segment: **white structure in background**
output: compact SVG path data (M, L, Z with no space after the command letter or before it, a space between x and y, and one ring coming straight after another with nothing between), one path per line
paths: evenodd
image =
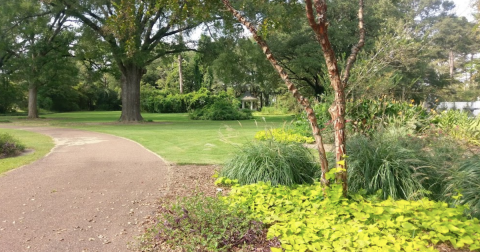
M480 99L479 101L471 102L440 102L437 108L441 110L449 110L451 109L471 111L474 116L478 116L480 113Z
M246 102L250 102L250 109L253 110L254 108L254 102L257 103L255 102L259 99L255 97L248 91L246 91L242 97L241 99L242 101L242 109L245 109L245 104Z

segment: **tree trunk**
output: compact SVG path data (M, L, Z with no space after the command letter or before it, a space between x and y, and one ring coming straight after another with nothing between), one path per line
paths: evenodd
M37 102L38 90L38 86L33 83L32 82L29 86L29 90L28 107L28 114L27 118L32 119L36 119L39 117L38 114Z
M261 111L264 106L264 99L263 92L261 92L260 94L259 92L260 102L260 109Z
M453 81L454 75L454 53L451 49L449 52L449 72L451 80L452 81Z
M283 68L279 65L277 61L274 57L264 39L258 35L258 34L254 26L244 18L238 11L233 8L228 0L222 0L224 4L228 9L237 19L241 23L252 33L253 37L257 43L262 49L266 57L278 73L285 83L288 89L302 106L305 110L311 127L313 136L316 142L318 152L319 152L320 161L322 173L321 176L321 182L325 184L329 182L325 179L325 175L328 171L328 164L322 138L320 134L320 130L318 126L316 116L314 111L311 107L309 102L306 98L301 95L299 91L295 86L290 80L287 74Z
M121 81L122 89L121 93L122 99L122 112L121 116L119 120L122 122L138 122L143 121L143 117L141 116L140 103L140 82L142 77L146 72L146 70L133 64L126 64L120 66L121 72L122 72Z
M179 82L180 94L183 94L183 79L182 62L182 57L180 53L178 56L179 72Z
M335 93L335 101L329 109L334 126L335 134L335 150L337 167L343 170L336 173L336 178L337 182L342 183L344 196L346 196L348 191L347 176L346 153L345 142L346 144L345 129L345 110L346 106L345 93L345 89L348 83L351 69L359 51L364 46L365 31L363 25L363 0L359 0L359 13L358 11L360 37L358 43L352 47L351 53L347 61L342 79L338 68L335 53L329 40L328 33L327 4L327 0L314 0L314 5L311 0L305 0L306 14L310 26L315 33L317 39L322 48L328 71L331 85L334 89ZM315 8L317 14L315 19L313 8Z
M268 107L269 105L270 107L270 97L268 93L264 93L264 106Z

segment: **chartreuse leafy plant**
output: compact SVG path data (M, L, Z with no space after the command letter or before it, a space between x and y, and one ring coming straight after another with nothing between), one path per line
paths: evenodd
M255 139L260 140L270 140L270 139L278 142L287 143L314 143L315 141L313 137L310 137L304 136L298 133L296 133L292 130L287 130L280 128L274 128L276 129L271 129L267 130L259 131L255 134Z
M462 215L466 207L462 206L451 208L446 203L433 201L426 199L416 201L396 200L381 200L377 197L366 199L360 194L351 195L349 199L342 196L342 189L340 185L334 184L327 188L318 183L312 185L278 186L273 186L268 183L261 183L233 187L229 195L223 199L233 208L249 207L250 216L258 219L269 226L267 238L278 237L281 242L281 248L272 248L272 251L320 251L437 251L435 245L441 243L451 243L454 248L480 249L480 224L478 218L470 219Z

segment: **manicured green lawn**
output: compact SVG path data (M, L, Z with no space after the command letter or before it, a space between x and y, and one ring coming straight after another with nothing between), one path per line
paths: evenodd
M53 140L50 137L40 134L22 130L17 130L0 128L0 133L8 133L12 135L25 145L26 149L33 150L33 152L21 156L3 159L0 159L0 174L12 169L28 164L46 155L54 146Z
M13 124L64 127L68 127L93 131L102 132L124 137L135 141L161 156L170 162L180 164L221 164L233 153L238 150L238 146L248 141L252 141L256 132L265 128L280 127L291 120L291 116L269 116L259 117L254 120L232 121L200 121L190 120L187 114L163 114L143 113L144 120L154 120L150 122L135 124L128 124L116 123L121 112L75 112L73 113L61 113L42 115L43 119L35 120L28 120L17 117L4 117L0 119L10 120Z

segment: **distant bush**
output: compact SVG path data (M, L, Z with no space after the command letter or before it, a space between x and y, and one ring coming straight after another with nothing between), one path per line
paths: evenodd
M372 134L380 129L394 124L398 126L406 127L416 131L421 131L426 128L427 128L430 123L430 115L421 106L414 103L414 100L407 102L398 101L385 96L377 99L364 99L357 101L347 103L347 120L350 121L348 125L354 132L365 134Z
M308 136L308 137L294 132L293 130L287 130L279 128L280 129L274 129L258 131L255 135L255 139L260 140L271 140L279 142L288 143L314 143L315 141L313 137Z
M260 110L259 114L264 115L284 115L289 113L289 112L287 108L269 107L262 107L261 112Z
M324 142L329 143L333 143L334 141L333 127L333 123L331 123L331 117L327 109L331 106L331 102L325 101L326 102L316 103L313 106L317 119L317 124L321 130L321 134ZM302 113L297 114L292 122L292 125L289 127L294 133L302 135L306 137L312 137L312 130L308 119L306 113L302 111Z
M194 119L215 120L232 120L247 119L251 118L251 112L246 110L242 111L237 111L241 102L232 95L225 92L222 92L215 94L204 88L197 91L185 94L172 93L171 91L158 90L148 86L142 86L141 93L141 109L146 112L157 113L191 113L190 117Z
M146 112L155 113L183 113L187 112L187 103L185 99L185 95L181 94L175 94L161 90L154 89L149 87L142 86L141 91L141 109Z
M288 185L308 183L313 183L313 178L319 170L319 166L314 157L308 149L299 144L293 143L287 144L268 140L266 141L254 142L243 145L230 160L226 162L220 174L221 176L238 180L238 183L242 185L255 183L261 181L265 182L270 181L272 185Z
M0 136L0 158L5 158L17 155L18 154L25 150L25 146L22 144L16 139L11 135L7 133L1 133Z
M475 145L480 146L480 117L469 117L468 113L466 112L455 110L447 110L449 111L444 111L433 118L432 123L436 125L446 133L453 138L457 140L464 141Z
M13 85L8 82L1 82L0 85L0 113L4 114L5 113L15 112L15 108L19 102L20 104L24 98L22 98L22 92L20 86L21 85Z
M264 225L260 222L246 216L245 208L231 208L224 202L216 198L208 197L201 195L197 195L189 198L183 198L172 204L160 207L160 218L157 225L149 230L141 237L140 246L140 251L176 251L175 249L192 252L201 251L245 251L236 249L243 248L250 250L267 246L263 249L268 249L269 246L279 244L265 242Z
M240 120L253 119L252 114L250 110L239 110L237 106L227 99L218 99L212 104L199 109L193 110L189 115L190 118L194 120Z

